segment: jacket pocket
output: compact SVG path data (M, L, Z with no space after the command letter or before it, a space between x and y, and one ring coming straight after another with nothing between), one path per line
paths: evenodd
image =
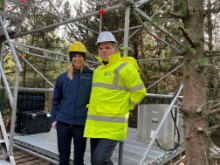
M122 109L119 107L121 106L113 103L100 103L98 104L97 105L96 110L98 114L96 115L111 116L120 116L122 112L121 113Z

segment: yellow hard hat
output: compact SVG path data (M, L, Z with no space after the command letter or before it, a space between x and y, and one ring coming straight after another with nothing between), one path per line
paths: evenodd
M130 57L123 57L121 58L122 60L123 61L133 65L139 72L140 70L140 69L136 60L134 59L136 58Z
M70 55L70 52L77 52L84 53L87 57L88 53L87 50L85 46L85 45L78 41L76 41L72 43L69 47L67 51L67 54Z

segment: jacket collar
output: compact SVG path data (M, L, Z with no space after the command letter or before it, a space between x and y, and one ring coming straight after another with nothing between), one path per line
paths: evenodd
M115 54L109 56L109 59L108 63L113 63L117 61L120 61L121 59L121 57L120 52L116 52ZM99 56L95 58L97 59L97 60L102 63L102 58Z
M109 56L108 64L106 64L106 66L114 64L116 62L121 60L121 56L119 52L116 52L116 53ZM104 64L103 63L103 65L104 65Z
M114 54L109 56L109 64L111 64L121 60L121 56L119 52L117 52Z

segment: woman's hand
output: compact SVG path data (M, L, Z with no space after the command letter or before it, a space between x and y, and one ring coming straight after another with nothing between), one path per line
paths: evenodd
M52 124L52 128L55 128L56 129L57 120L56 122L55 120Z

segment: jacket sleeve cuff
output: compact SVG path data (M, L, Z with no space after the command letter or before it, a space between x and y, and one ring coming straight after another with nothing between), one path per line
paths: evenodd
M130 104L129 106L129 110L134 110L135 107Z

